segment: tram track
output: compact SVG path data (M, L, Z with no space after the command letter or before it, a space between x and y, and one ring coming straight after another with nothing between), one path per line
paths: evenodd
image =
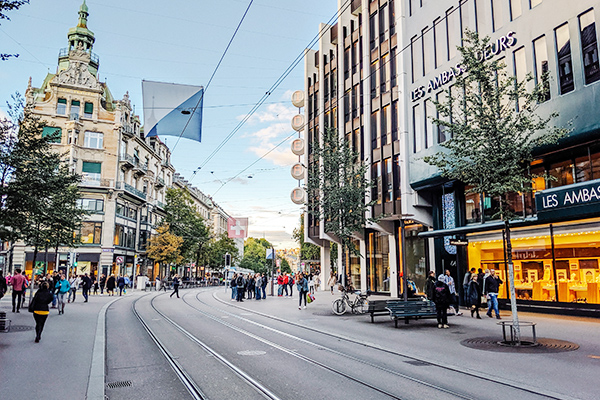
M440 363L435 362L428 359L408 355L374 344L363 342L341 335L311 327L298 323L230 303L218 298L215 291L213 291L212 297L221 304L261 316L262 317L306 330L321 334L339 340L369 348L388 354L402 357L411 361L427 364L444 370L462 375L471 378L500 385L526 393L553 400L562 400L571 399L570 397L562 396L552 393L543 392L536 388L525 387L515 382L508 381L498 377L481 376L480 374L471 371ZM424 382L425 385L442 391L463 399L477 399L474 397L469 397L462 394L451 391L431 383ZM274 329L222 309L217 309L221 312L232 316L245 322L255 324L270 330ZM413 380L417 383L422 383L421 380L402 374L406 379ZM283 332L281 333L289 337L295 337L293 335ZM206 303L198 299L196 294L197 300L206 305L212 307ZM298 337L297 340L312 343ZM355 361L355 356L347 355ZM358 359L358 361L365 363L365 361ZM337 353L336 349L332 351ZM317 346L321 348L324 346Z

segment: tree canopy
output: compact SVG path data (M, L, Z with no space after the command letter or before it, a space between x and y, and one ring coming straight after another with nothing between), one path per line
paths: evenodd
M271 261L266 261L266 250L272 248L272 245L266 239L262 238L257 239L251 237L246 239L244 246L244 256L240 263L240 267L249 269L259 273L269 274L271 270Z
M184 239L172 233L168 224L169 223L164 223L157 228L157 234L149 239L147 249L147 255L157 262L168 265L173 264L177 265L183 261L183 257L181 254L181 247Z

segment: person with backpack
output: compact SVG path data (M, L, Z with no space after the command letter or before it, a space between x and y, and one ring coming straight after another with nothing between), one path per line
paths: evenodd
M295 283L294 276L292 275L288 275L288 283L290 291L290 297L293 297L293 286Z
M445 275L441 274L435 284L433 296L433 300L436 306L437 316L438 328L449 328L447 317L447 310L453 299L448 286L445 282Z
M235 283L237 287L237 299L235 299L239 302L243 302L244 290L245 284L245 280L243 274L240 273L236 279Z
M229 283L230 287L231 287L232 293L231 297L232 301L237 300L237 281L236 283L237 277L237 273L234 273Z

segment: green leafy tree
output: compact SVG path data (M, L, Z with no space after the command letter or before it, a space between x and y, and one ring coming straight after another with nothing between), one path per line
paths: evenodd
M280 261L280 268L281 272L286 273L284 272L291 273L293 272L289 263L285 258L279 257L278 258Z
M237 265L239 262L239 253L234 241L228 237L227 232L210 241L208 253L210 267L218 267L224 268L225 254L229 253L231 256L231 261L232 265Z
M498 207L495 216L503 220L506 234L511 303L513 319L517 332L516 341L520 342L512 257L510 233L510 221L516 218L509 194L530 191L533 177L528 168L533 158L533 151L545 145L554 144L567 133L567 129L552 126L550 122L559 115L555 112L547 116L540 116L537 112L539 104L547 98L547 76L542 76L539 83L530 92L528 88L534 78L529 74L522 82L508 75L503 62L497 59L482 59L490 42L489 38L480 38L476 32L466 32L464 46L458 48L462 56L461 64L467 72L456 77L456 86L462 89L447 94L447 102L436 104L441 118L432 121L449 132L451 139L441 144L442 151L424 158L425 162L438 167L444 177L462 182L471 188L467 191L498 199Z
M358 153L351 148L349 143L335 129L327 128L320 143L313 143L313 154L309 162L309 173L307 183L308 196L311 200L308 204L308 212L315 217L325 222L324 231L336 237L344 251L349 251L360 256L360 252L352 243L355 233L362 232L367 222L376 220L372 218L367 218L366 214L371 208L373 202L367 201L372 184L367 178L368 167L360 158Z
M7 13L9 11L16 10L25 4L29 4L29 0L4 0L0 2L0 20L10 20ZM8 54L0 53L0 60L4 61L12 57L18 57L18 54Z
M294 229L293 234L293 238L299 243L300 247L300 260L316 260L320 259L320 247L316 245L309 243L305 243L304 230L304 214L300 218L300 227Z
M270 274L272 261L266 261L266 250L272 248L272 245L266 239L262 238L258 239L250 237L244 242L244 255L240 263L240 267L249 269L259 273Z

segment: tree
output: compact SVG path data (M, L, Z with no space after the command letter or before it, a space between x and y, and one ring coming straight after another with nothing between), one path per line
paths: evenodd
M239 263L239 253L237 248L233 239L229 238L227 233L223 233L218 237L210 242L209 253L209 263L213 268L217 266L224 267L224 262L225 254L228 253L231 255L231 262L233 266Z
M165 222L169 224L171 232L183 239L180 251L184 262L190 262L195 261L198 269L202 261L208 258L208 246L206 246L209 240L210 232L202 217L196 210L193 205L193 201L191 196L186 190L171 188L167 190L165 210L166 213Z
M547 98L547 76L542 76L538 85L529 91L533 78L530 74L522 82L508 75L502 61L484 56L489 53L489 38L480 38L476 32L466 32L464 46L458 48L462 56L461 66L467 72L456 76L456 87L462 88L456 93L447 91L447 102L436 103L441 118L432 121L449 132L451 139L441 144L443 150L431 156L424 157L424 161L439 168L443 177L461 182L470 187L466 192L473 192L499 200L495 216L503 220L506 235L512 316L517 335L516 340L519 345L520 339L514 281L510 232L510 221L517 218L508 195L530 191L533 177L528 168L534 158L533 151L545 145L554 144L567 133L567 129L551 126L551 121L559 115L555 111L547 116L541 116L537 113L538 105Z
M0 2L0 20L11 20L6 13L8 11L16 10L20 8L23 4L29 4L29 0L4 0ZM4 61L12 57L18 57L18 54L8 54L0 53L0 60Z
M0 198L4 200L0 212L0 240L23 240L34 247L34 267L37 260L38 248L73 242L73 233L78 228L85 213L76 206L80 196L77 186L80 180L80 176L71 172L59 153L52 150L51 142L55 138L51 135L43 136L44 122L38 117L34 115L29 107L23 107L21 96L16 96L15 104L10 107L11 114L15 120L11 122L4 122L0 128ZM18 135L13 134L18 129Z
M157 228L157 235L154 236L149 240L147 248L147 255L157 262L168 265L174 264L176 265L181 263L183 259L180 249L183 242L183 238L173 234L170 230L168 223L164 223Z
M293 273L291 267L289 263L285 258L279 257L280 261L280 268L281 272Z
M320 247L316 245L305 242L304 237L304 214L300 218L300 227L294 229L293 234L293 238L299 243L300 247L300 260L316 260L320 258Z
M313 155L309 162L309 173L307 183L309 198L308 211L311 215L324 221L324 231L336 237L343 249L360 256L360 252L352 242L355 237L355 233L363 230L367 222L375 222L375 218L367 218L366 214L371 208L373 202L367 201L372 184L367 178L368 167L360 158L358 153L353 150L348 142L335 129L327 128L320 143L313 143Z
M266 250L272 248L272 245L266 239L262 238L258 239L250 237L244 242L244 256L240 262L240 267L249 269L259 273L270 274L271 268L271 261L267 262L266 257Z

